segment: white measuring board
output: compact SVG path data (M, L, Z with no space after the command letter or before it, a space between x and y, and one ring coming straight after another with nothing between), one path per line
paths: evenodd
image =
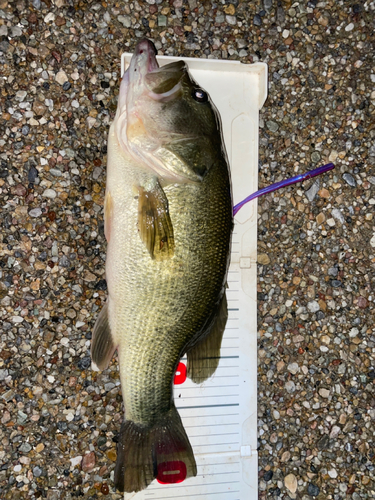
M222 343L220 363L213 377L200 385L196 385L184 376L185 358L180 361L183 365L175 378L174 392L175 402L193 449L197 464L198 476L171 484L161 484L155 479L147 489L137 493L125 493L125 500L258 500L257 419L257 291L256 269L257 247L257 204L255 199L242 208L236 216L232 244L227 293L229 316ZM202 88L206 89L220 112L225 143L231 170L234 205L257 190L258 168L258 136L259 112L267 96L267 65L263 63L247 65L234 61L158 56L157 61L162 65L182 59L186 62L193 77ZM121 61L121 75L125 71L133 54L123 53ZM182 478L176 470L176 481Z

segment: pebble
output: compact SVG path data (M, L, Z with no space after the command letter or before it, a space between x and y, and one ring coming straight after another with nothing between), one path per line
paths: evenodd
M68 78L66 74L63 70L60 70L56 73L55 78L56 82L63 86L67 81L68 83ZM65 89L63 90L67 90L69 89Z
M39 477L43 474L43 470L40 467L36 466L33 469L33 473L34 477L38 478Z
M129 16L119 15L117 18L118 20L124 27L129 28L131 27L131 17Z
M82 462L81 467L82 465L82 470L85 472L90 472L95 466L96 461L96 457L94 452L90 452L84 456Z
M298 485L296 476L293 474L289 474L285 477L284 482L285 486L290 492L294 494L297 490L297 487Z
M328 398L330 394L330 391L324 388L320 388L322 389L319 389L319 394L324 398Z
M72 467L74 467L81 464L83 457L81 456L75 456L77 457L70 458L70 460Z
M318 302L316 301L311 301L307 304L308 310L312 313L314 313L320 310L320 306Z
M312 202L318 193L320 184L318 180L317 179L305 193L306 196L310 202Z
M265 9L268 10L270 10L271 9L273 4L273 0L264 0L263 4Z
M257 259L259 264L263 265L267 265L270 264L270 259L268 255L269 254L258 254L258 255Z
M28 212L31 217L35 217L35 218L40 216L42 213L42 212L41 208L37 207L37 208L32 209Z
M343 215L340 209L334 208L331 212L332 216L336 219L342 224L344 224L345 220Z
M271 132L276 133L279 128L279 125L275 122L270 120L266 122L267 127Z
M356 187L357 184L356 181L353 176L349 173L344 173L343 175L343 179L344 179L346 183L352 187Z
M287 381L285 385L285 389L286 389L288 393L293 393L295 391L296 387L294 382L292 381Z
M287 368L289 372L293 374L294 375L298 373L299 369L299 367L297 363L290 363Z
M309 483L308 485L307 492L309 495L314 496L314 497L319 495L320 491L320 488L316 485L312 483Z
M55 190L48 188L42 194L42 196L48 198L52 199L56 198L57 194Z
M262 21L261 17L257 14L256 14L253 19L253 22L255 26L260 26L262 25Z

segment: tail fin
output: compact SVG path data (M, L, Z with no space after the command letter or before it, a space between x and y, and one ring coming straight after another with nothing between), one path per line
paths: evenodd
M116 488L122 492L137 492L144 489L156 478L162 483L171 483L180 482L189 477L196 476L197 472L196 464L193 452L179 415L174 404L167 414L163 414L153 427L143 426L132 421L125 420L121 428L117 450L117 460L114 480Z

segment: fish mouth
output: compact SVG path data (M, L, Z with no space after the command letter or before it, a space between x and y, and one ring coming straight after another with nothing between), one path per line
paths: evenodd
M156 59L157 51L155 46L149 39L143 39L137 44L127 71L130 85L140 85L146 75L158 69L159 65Z
M159 67L157 60L156 61L157 50L153 42L147 39L142 39L137 45L133 54L133 58L139 58L141 55L146 61L145 63L142 61L148 73L158 69Z

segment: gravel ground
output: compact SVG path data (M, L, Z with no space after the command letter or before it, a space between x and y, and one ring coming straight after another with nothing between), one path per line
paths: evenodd
M0 162L0 183L3 231L0 237L0 291L2 328L0 342L0 499L121 498L113 490L110 475L114 468L116 438L122 416L119 380L115 361L105 373L90 372L89 350L92 325L105 297L106 284L104 278L105 244L102 215L105 182L106 136L116 107L119 78L119 56L124 50L132 51L138 39L146 35L155 41L160 54L237 59L247 63L261 60L269 64L269 97L261 113L259 185L263 186L332 160L337 168L318 179L259 199L259 275L258 279L259 379L259 499L375 499L374 448L374 372L375 332L374 328L375 228L373 217L375 198L375 76L373 63L375 2L329 1L199 2L192 0L125 2L117 0L0 0Z

